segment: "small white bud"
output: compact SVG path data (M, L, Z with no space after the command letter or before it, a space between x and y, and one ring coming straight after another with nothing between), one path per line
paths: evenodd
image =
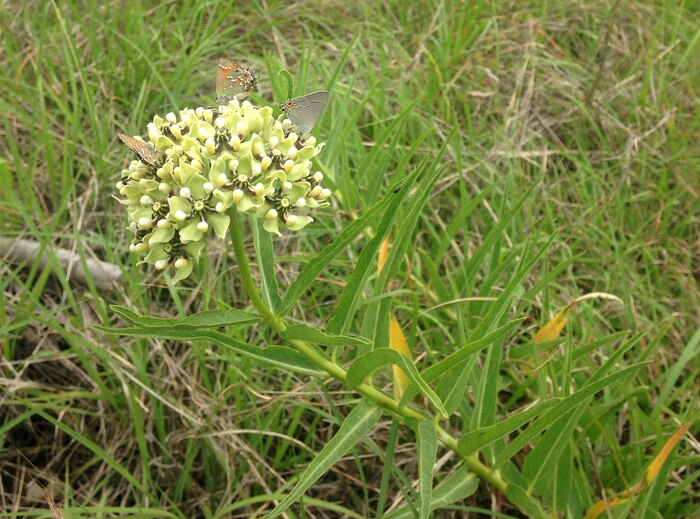
M252 171L252 175L255 176L259 175L262 171L262 168L260 163L254 162L251 167Z
M307 138L305 144L312 147L316 145L317 141L315 137L313 136L309 136L311 137Z
M157 169L156 174L159 178L164 179L168 177L169 176L167 172L164 170L165 169L161 167Z
M141 171L137 170L131 174L131 178L134 180L138 181L142 179L143 178L143 174Z
M208 194L212 192L214 190L214 186L213 183L209 182L205 182L202 187L204 191Z
M213 118L213 112L211 109L207 109L203 111L203 118L209 123L211 123Z
M278 211L273 208L266 213L265 218L266 220L270 220L275 219L278 217Z
M158 186L158 190L161 192L165 194L169 194L171 190L171 185L165 182L161 182Z
M292 182L288 181L284 181L282 185L282 190L284 191L288 191L292 189L293 187L293 186Z
M316 198L321 192L323 188L319 185L316 185L308 194L308 196L311 198Z
M117 182L116 186L115 186L118 191L122 191L120 190L126 185L122 182L120 181L118 182Z
M199 127L197 134L199 139L203 141L204 141L209 138L210 134L207 128L203 127Z
M215 179L213 184L217 187L221 187L227 184L228 182L228 178L226 174L224 173L220 173Z
M157 223L157 227L160 229L168 229L172 228L172 224L165 219L160 219Z
M303 198L299 198L294 205L298 208L302 208L306 206L306 199L302 197Z
M208 153L212 155L216 153L216 145L214 140L210 138L205 141L205 146L207 150Z
M180 140L182 136L181 130L179 126L180 125L174 124L170 127L170 131L175 138L176 140Z
M217 128L223 128L225 124L225 119L222 117L220 116L215 119L214 124Z
M232 193L232 199L234 204L236 204L243 198L244 194L242 190L240 189L235 189Z
M205 233L207 232L209 228L209 224L205 221L200 221L196 226L199 231L203 233Z
M172 112L170 112L166 114L165 118L168 122L172 123L176 123L177 119L176 115Z
M236 152L240 150L241 138L237 135L233 135L229 140L229 145L231 146L232 150Z
M204 110L204 108L202 107L197 107L195 111L196 116L199 118L201 118L203 114Z
M136 252L136 244L132 244L134 243L130 244L129 248L130 252Z
M148 245L142 242L140 242L134 245L134 252L139 253L144 253L149 250L149 249Z
M293 225L297 222L297 218L298 219L296 215L291 214L286 217L286 224L289 225Z
M292 169L294 165L294 163L292 160L288 160L283 164L283 168L286 173L289 173Z
M179 196L189 199L191 198L191 192L189 188L187 187L182 187L179 192Z
M279 139L275 136L271 136L268 142L270 147L273 148L277 146L278 143L279 145Z
M318 183L320 183L323 179L324 178L323 174L319 171L318 171L313 174L313 179Z
M143 195L140 199L139 201L141 205L147 206L148 205L153 205L154 201L151 197L147 195Z
M184 211L180 210L177 210L173 215L174 219L181 222L186 220L188 215Z
M237 168L239 164L239 161L236 159L234 159L229 162L229 169L234 173L236 173Z
M290 159L294 159L297 157L298 151L296 147L290 147L290 149L288 151L287 155Z
M288 136L289 140L290 138L291 143L295 143L298 140L299 136L294 132L290 132Z
M324 200L330 197L332 193L332 192L330 189L326 188L324 188L318 196L319 201L320 200Z
M217 188L216 187L212 193L212 195L219 198L223 198L224 196L224 192L221 190Z
M239 137L244 138L247 134L247 124L242 121L238 121L236 124L236 132Z
M162 259L160 260L159 260L154 263L154 267L158 270L163 270L167 268L169 261L166 259Z
M223 203L221 202L217 202L217 203L215 206L215 210L217 213L221 213L225 212L226 209Z
M147 229L152 227L152 221L150 218L146 217L140 217L137 223L139 228L143 229Z
M184 123L186 127L191 127L194 121L192 116L191 113L187 112L182 115L181 119L183 123Z
M255 196L259 197L263 195L265 189L263 184L261 183L257 183L253 188L255 195Z
M252 148L253 153L256 157L258 156L262 156L264 153L264 146L262 142L260 141L255 141Z
M181 269L187 267L189 264L189 260L186 258L180 258L175 261L174 265L176 269Z
M260 164L263 171L267 171L270 166L272 162L271 158L267 156L264 156L261 160Z

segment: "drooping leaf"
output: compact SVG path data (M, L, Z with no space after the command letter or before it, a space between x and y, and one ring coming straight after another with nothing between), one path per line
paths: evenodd
M361 344L366 345L372 344L370 340L363 337L353 337L333 334L329 334L319 329L303 324L289 325L281 335L287 339L295 340L293 339L303 340L312 343L332 347L351 345L357 345Z
M331 439L311 462L300 476L294 488L272 511L265 516L266 519L271 519L278 516L303 496L305 492L343 456L369 433L379 419L382 414L382 410L363 399L350 413L341 425L335 436Z
M436 393L430 387L421 376L413 363L404 356L397 352L388 348L381 348L369 352L357 358L349 368L346 375L346 383L352 387L355 387L362 383L365 378L369 377L372 373L388 364L396 364L402 368L409 378L439 412L446 418L448 417L443 405Z
M233 350L240 354L259 361L265 364L288 370L292 370L311 375L318 375L323 374L315 366L300 353L290 348L281 346L271 346L263 347L253 346L218 331L185 327L181 327L113 328L95 326L94 328L110 335L165 339L172 339L184 341L195 340L209 340L222 346Z

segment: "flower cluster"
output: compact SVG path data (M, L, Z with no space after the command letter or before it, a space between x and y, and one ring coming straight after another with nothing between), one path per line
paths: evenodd
M226 235L230 221L226 211L235 206L237 211L253 213L263 220L263 227L269 232L279 234L280 226L293 230L301 229L314 220L310 217L299 213L305 209L327 206L331 190L322 186L323 174L311 170L311 159L321 151L323 144L317 144L314 136L301 136L293 131L292 123L283 115L275 119L271 107L257 107L246 101L235 100L216 109L183 109L179 114L169 113L163 118L156 116L148 126L148 138L153 147L141 142L130 146L140 157L123 170L121 180L116 186L129 215L129 228L135 233L130 250L145 255L145 261L162 270L172 265L177 269L172 280L176 282L187 277L204 249L209 229L222 240Z

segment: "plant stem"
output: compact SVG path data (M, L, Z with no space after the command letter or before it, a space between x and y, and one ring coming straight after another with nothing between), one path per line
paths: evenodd
M275 315L265 303L258 290L257 285L252 275L245 249L244 242L237 211L235 207L228 213L231 218L230 231L234 250L244 288L256 309L266 323L279 333L284 332L287 327L283 319ZM423 412L407 406L401 407L396 399L369 384L363 383L352 388L376 404L401 418L433 421L433 417ZM323 370L335 379L345 382L347 374L346 370L303 340L286 340L316 366ZM480 461L476 453L461 457L478 476L487 481L501 492L505 492L507 484L498 473L492 470ZM452 436L435 423L436 430L441 441L450 449L459 454L457 439Z

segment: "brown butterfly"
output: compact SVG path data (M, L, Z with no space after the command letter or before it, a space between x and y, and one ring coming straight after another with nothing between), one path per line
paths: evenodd
M156 167L160 165L160 161L157 153L151 144L119 132L116 134L122 142L128 146L131 150L137 154L142 161L148 165Z
M243 100L251 90L257 90L257 83L258 77L254 72L254 66L243 67L237 63L227 58L221 58L218 63L217 71L216 88L217 102L219 105L228 103L234 99Z

